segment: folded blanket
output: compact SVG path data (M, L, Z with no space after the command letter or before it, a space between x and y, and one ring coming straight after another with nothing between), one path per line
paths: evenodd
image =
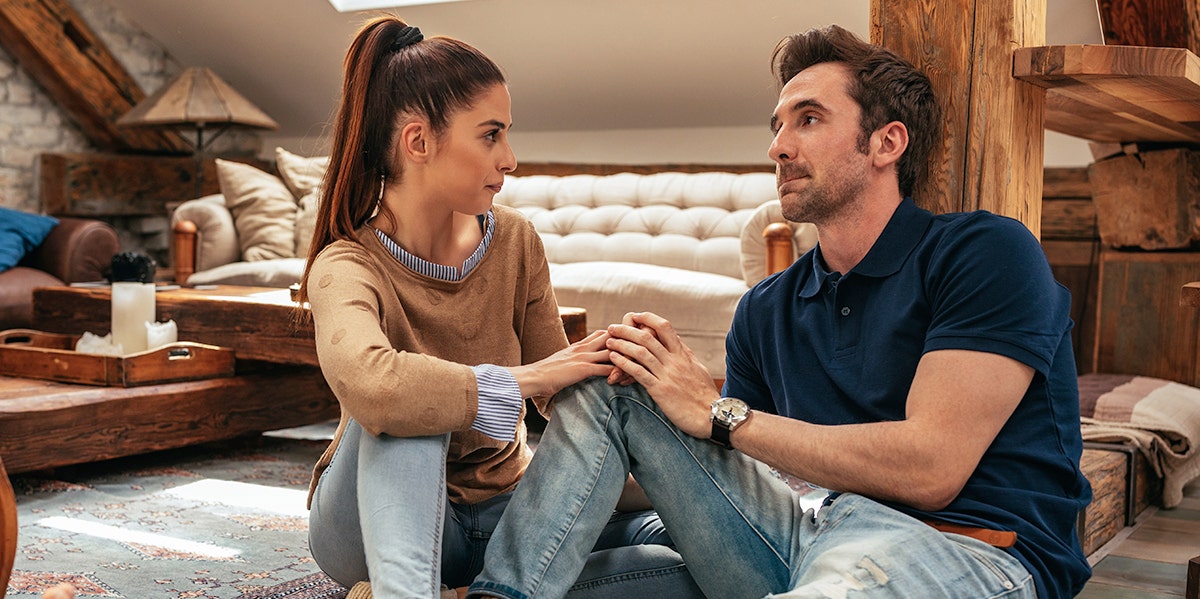
M1200 441L1200 389L1162 379L1130 375L1089 374L1079 377L1082 436L1087 441L1122 442L1136 446L1143 452L1159 477L1163 479L1163 507L1176 507L1183 500L1182 488L1200 475L1200 452L1196 449Z

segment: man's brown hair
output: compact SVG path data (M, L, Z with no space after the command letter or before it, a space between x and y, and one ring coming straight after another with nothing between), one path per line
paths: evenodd
M820 63L840 63L847 66L852 76L847 93L862 109L858 150L865 152L870 135L888 122L899 121L908 128L909 144L897 164L899 187L902 195L911 196L917 184L926 174L930 155L941 130L941 110L928 77L910 63L889 50L863 41L854 34L835 24L784 38L776 47L772 57L773 70L781 88L801 71Z

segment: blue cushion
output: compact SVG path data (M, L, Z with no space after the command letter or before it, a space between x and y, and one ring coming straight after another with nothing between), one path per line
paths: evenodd
M49 233L58 223L57 218L22 212L6 208L0 207L0 273L15 266L27 253L41 244Z

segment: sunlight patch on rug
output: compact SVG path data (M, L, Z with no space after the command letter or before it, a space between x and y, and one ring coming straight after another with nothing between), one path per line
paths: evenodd
M129 530L68 517L48 517L35 522L40 526L112 540L129 545L144 553L158 553L159 557L168 556L185 559L195 557L213 559L227 559L234 558L241 554L239 550L156 534Z
M183 485L160 492L165 495L207 503L215 503L233 507L245 508L308 520L308 511L306 507L307 490L287 489L276 487L231 481L212 479L205 479L196 482Z

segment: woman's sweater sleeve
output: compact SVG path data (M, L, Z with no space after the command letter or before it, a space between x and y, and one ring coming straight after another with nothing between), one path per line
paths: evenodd
M521 360L526 364L536 362L566 347L568 343L558 306L551 283L549 267L541 239L530 222L525 221L528 249L526 265L528 292L522 321L521 334L523 355ZM544 417L548 417L551 410L550 397L533 397L534 405Z
M343 409L372 435L387 434L400 437L427 436L469 429L476 418L478 392L475 374L470 367L422 354L398 350L393 347L381 326L380 289L390 288L371 267L368 258L335 245L328 248L315 259L309 277L308 293L315 330L316 348L322 372Z

